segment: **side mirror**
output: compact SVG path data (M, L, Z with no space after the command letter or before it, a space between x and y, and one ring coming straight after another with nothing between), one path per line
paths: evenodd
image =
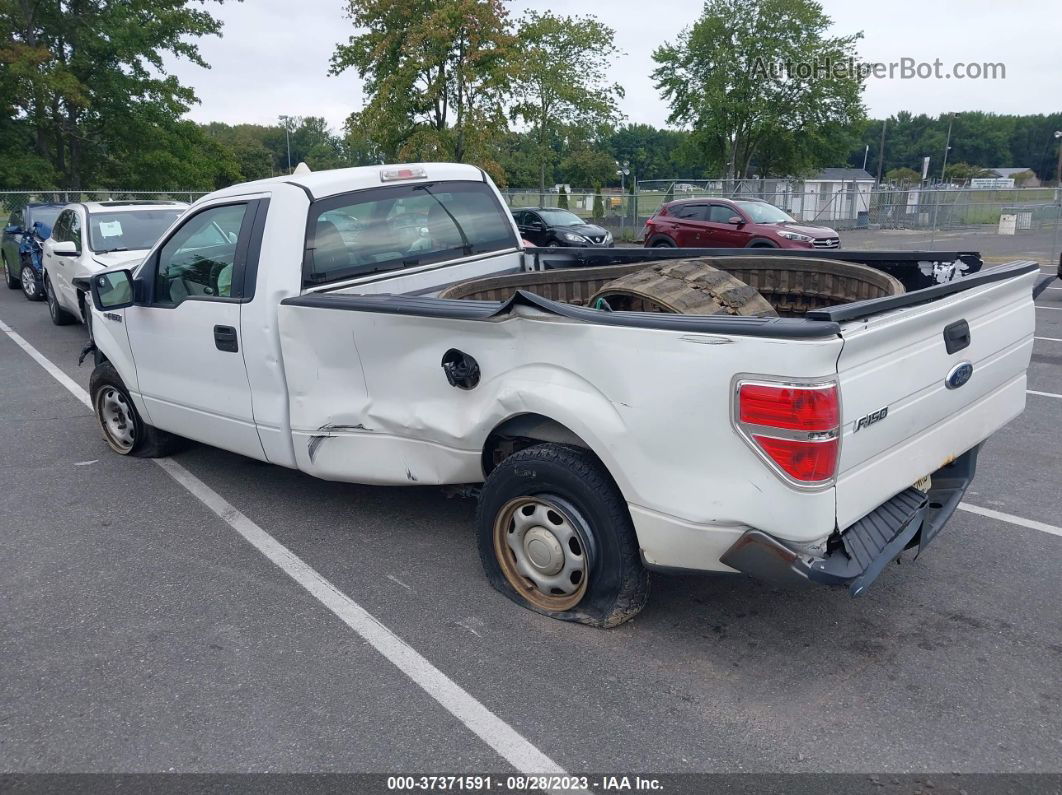
M49 246L51 253L58 256L71 257L77 256L80 252L77 249L75 242L71 241L50 241Z
M744 225L744 220L739 216L735 215L728 218L728 223L732 225L739 226Z
M92 278L91 289L93 304L97 310L102 311L119 309L134 305L134 285L131 273L128 269L101 273Z

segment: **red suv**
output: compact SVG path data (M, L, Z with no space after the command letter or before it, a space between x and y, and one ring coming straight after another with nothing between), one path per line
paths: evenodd
M839 234L831 228L802 225L782 210L762 200L702 198L669 202L648 220L643 231L644 247L742 248L749 247L766 247L794 249L836 249L840 247Z

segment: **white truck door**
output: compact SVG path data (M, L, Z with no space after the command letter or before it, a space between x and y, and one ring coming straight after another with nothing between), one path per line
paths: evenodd
M229 200L198 209L186 216L146 262L139 273L145 292L139 304L126 309L125 316L141 394L151 424L177 434L258 459L265 458L253 417L251 397L242 350L240 324L250 237L260 202Z

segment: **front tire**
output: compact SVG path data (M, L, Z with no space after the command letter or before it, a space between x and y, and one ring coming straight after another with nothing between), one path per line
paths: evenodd
M120 455L149 458L165 457L180 448L180 438L145 423L140 416L119 375L110 362L103 362L95 368L90 379L90 394L94 413L104 439L112 450Z
M519 451L500 463L491 473L483 487L477 513L477 533L480 560L491 584L514 602L546 616L601 627L613 627L635 616L644 606L648 597L649 575L642 564L634 528L624 497L600 461L587 450L555 444L541 444Z
M61 306L49 279L45 275L44 286L45 294L52 323L57 326L69 325L75 322L76 318Z
M652 245L653 248L674 248L675 244L670 241L666 239L659 239L654 241Z
M20 279L22 290L25 297L30 301L41 301L44 297L37 280L36 275L32 267L28 264L24 264L21 270Z

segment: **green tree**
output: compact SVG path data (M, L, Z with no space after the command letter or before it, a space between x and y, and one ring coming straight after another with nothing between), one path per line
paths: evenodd
M966 183L971 179L982 177L990 176L988 170L981 167L968 164L964 162L948 163L945 169L945 179L950 182Z
M528 10L517 27L518 53L512 75L513 104L511 116L528 124L538 147L540 189L545 190L547 161L550 155L550 138L565 128L577 127L587 129L615 122L620 116L616 100L624 95L622 86L607 81L608 70L619 51L614 44L614 31L593 17L563 17Z
M36 157L49 163L56 182L63 187L78 188L129 173L128 161L135 160L144 167L169 169L158 178L196 180L198 184L181 187L204 187L226 178L231 163L182 163L183 156L199 157L212 146L200 130L181 121L182 114L196 101L194 92L166 72L169 58L182 58L205 67L195 39L220 33L221 24L195 0L160 0L156 2L121 0L0 0L0 68L14 118L26 122Z
M500 179L504 177L496 158L497 139L506 131L502 103L509 79L507 67L512 41L506 25L506 13L502 0L347 0L347 12L358 32L344 45L339 45L332 58L331 71L334 75L353 68L363 80L367 103L347 120L347 134L368 141L389 160L434 159L476 163Z
M616 163L612 155L605 151L587 146L575 148L561 161L560 168L564 181L571 185L577 190L593 185L600 185L615 179Z
M864 117L859 76L839 69L815 69L816 65L845 63L855 59L855 43L862 35L827 36L831 21L816 0L707 0L701 17L672 44L661 45L653 52L655 84L671 107L669 122L689 126L711 169L729 178L748 177L758 154L770 157L764 162L774 174L802 173L848 154L851 142L842 147L830 130L849 127ZM761 166L760 176L768 174Z
M597 184L594 189L594 196L592 214L593 219L603 219L605 214L604 208L601 185Z
M903 186L916 185L921 182L921 173L912 169L905 167L899 167L887 171L884 176L885 180L890 183Z

